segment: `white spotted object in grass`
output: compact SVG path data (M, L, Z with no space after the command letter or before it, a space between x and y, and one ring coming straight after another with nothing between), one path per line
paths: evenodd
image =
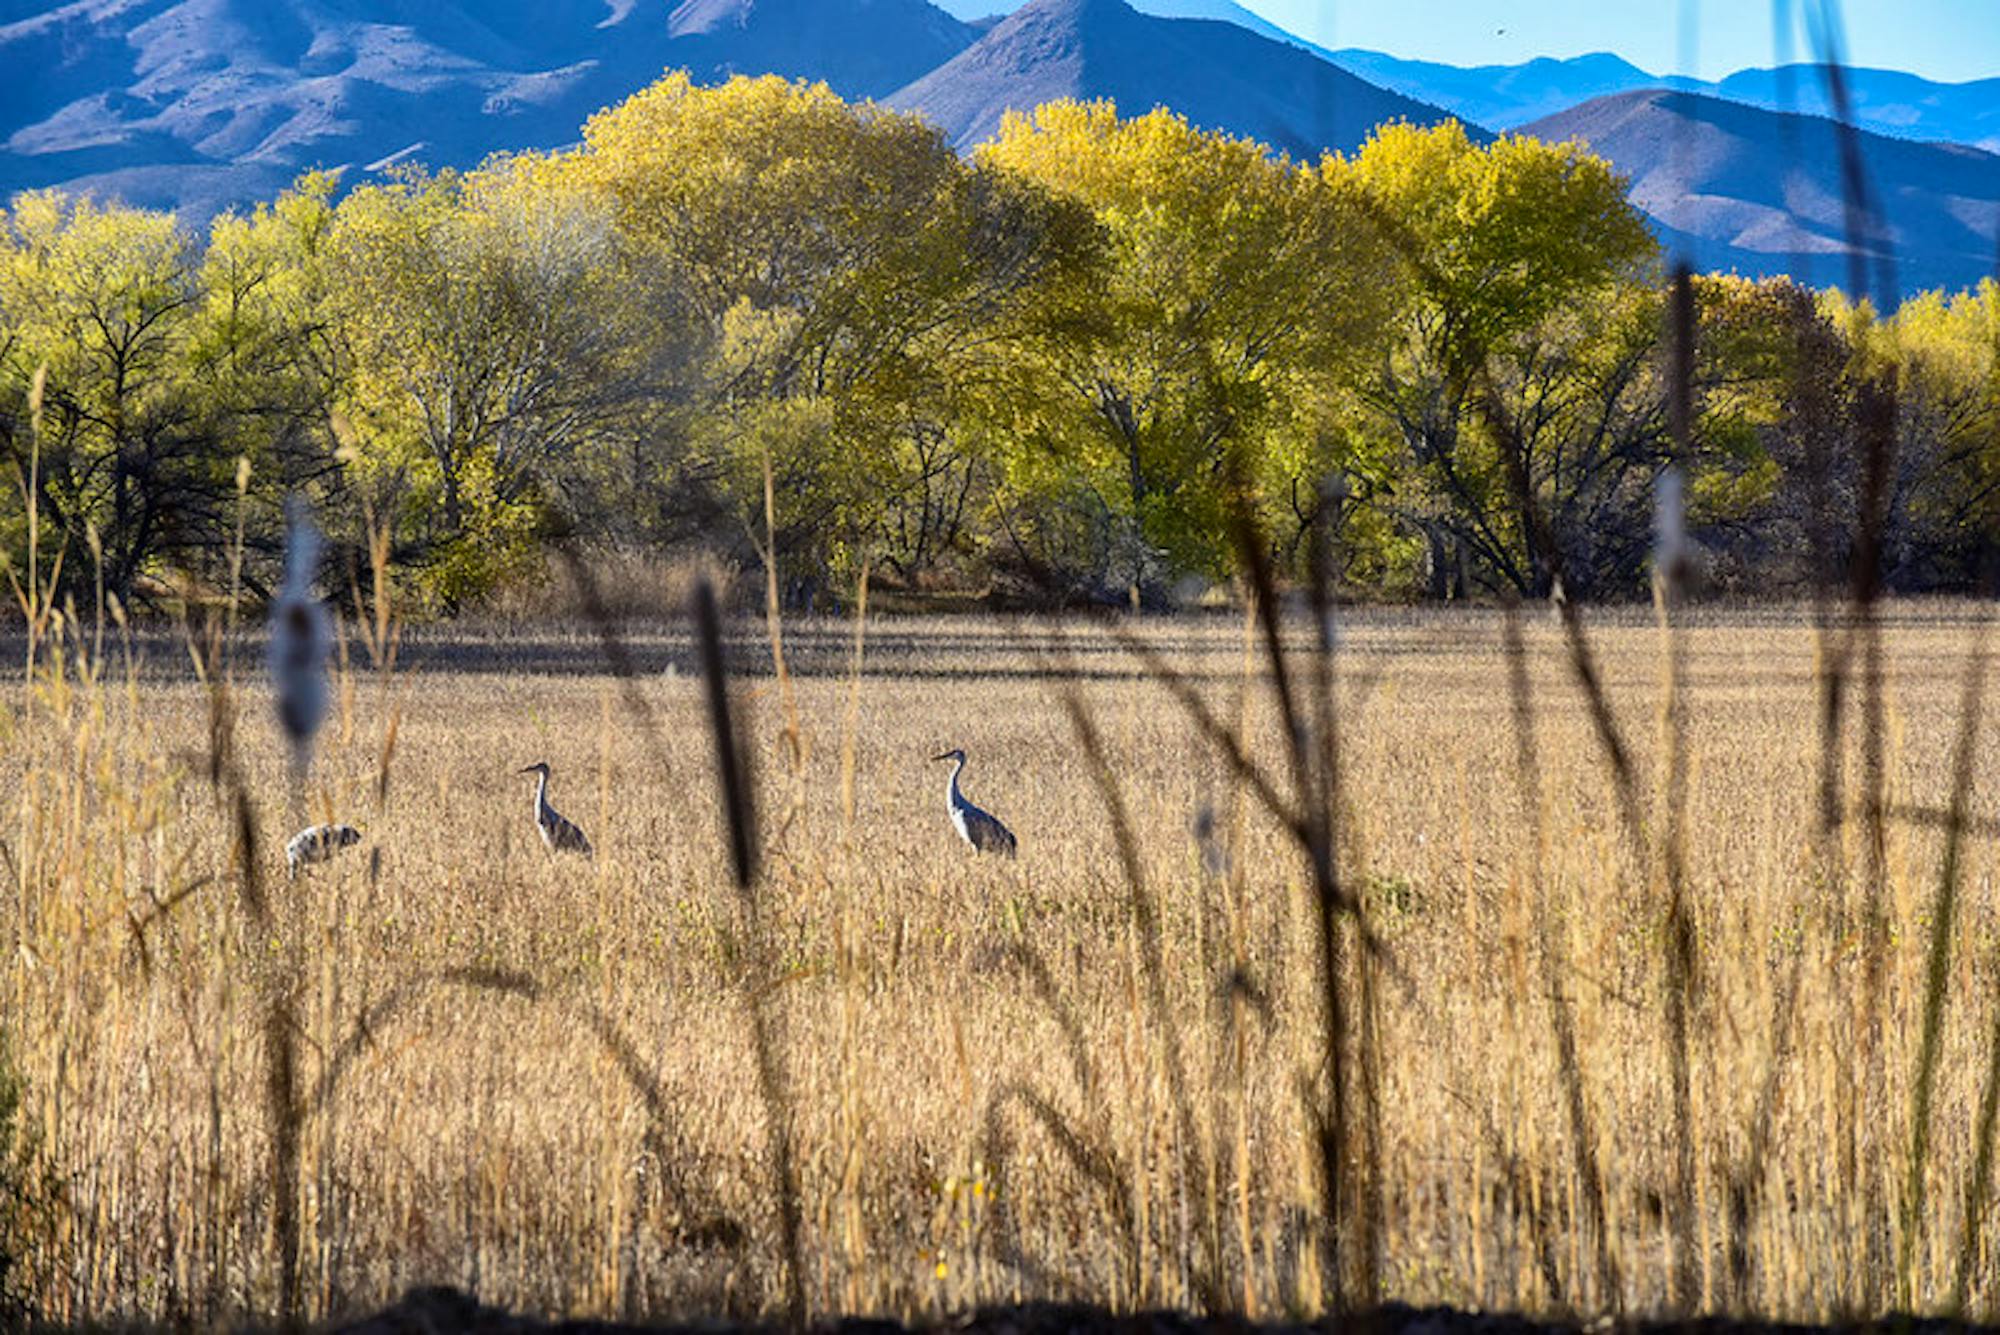
M360 843L362 835L355 827L343 824L324 824L310 827L294 835L285 845L288 878L295 879L304 865L329 861L340 849Z

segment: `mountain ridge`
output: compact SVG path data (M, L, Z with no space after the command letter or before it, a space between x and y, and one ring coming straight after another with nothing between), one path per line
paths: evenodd
M1762 276L1789 272L1803 281L1845 284L1855 247L1848 241L1838 123L1826 117L1773 111L1686 89L1649 89L1607 95L1521 127L1521 132L1549 141L1581 140L1630 179L1630 200L1688 248L1698 266ZM1858 248L1865 260L1893 259L1904 293L1933 287L1968 287L1994 272L1996 235L2000 235L2000 155L1966 145L1912 141L1856 130L1854 139L1880 207L1879 227Z
M415 155L435 166L470 166L496 150L548 149L576 141L587 117L677 67L709 82L740 72L811 76L850 98L885 95L973 42L975 31L924 0L299 0L72 0L0 26L0 67L40 70L40 78L0 82L0 196L52 184L117 196L139 206L178 208L195 221L263 197L306 168L339 167L364 175L370 164Z
M961 150L991 135L1004 112L1057 97L1110 98L1129 115L1168 105L1196 124L1258 139L1299 158L1354 147L1383 120L1460 120L1557 138L1582 137L1633 179L1632 198L1668 243L1715 267L1846 282L1846 247L1831 125L1813 118L1819 73L1810 65L1737 73L1714 84L1660 79L1610 53L1469 69L1313 46L1228 0L1036 0L1007 16L967 23L926 0L64 0L0 22L0 63L38 76L0 82L0 197L50 184L177 211L197 228L218 211L269 198L310 167L341 168L354 184L405 161L469 167L494 151L558 148L576 142L585 119L677 66L708 83L738 72L822 79L848 97L873 97L930 115ZM1882 244L1914 287L1973 282L1991 270L1997 201L1991 160L1917 138L1939 124L2000 135L2000 79L1945 86L1893 71L1848 70L1857 117L1896 121L1896 133L1869 132L1864 157L1880 184L1891 232ZM1698 149L1687 172L1674 170L1673 150ZM1797 120L1760 102L1798 103Z
M1158 18L1120 0L1030 0L949 61L886 99L888 106L925 113L964 152L993 135L1007 110L1027 110L1054 98L1111 99L1128 115L1167 105L1196 125L1254 138L1297 157L1356 147L1377 124L1400 118L1431 125L1447 118L1447 112L1375 87L1302 49L1265 38L1225 21Z
M1651 73L1612 53L1600 52L1558 59L1543 56L1523 63L1468 67L1405 59L1356 47L1324 53L1328 58L1382 86L1426 100L1495 129L1512 129L1600 96L1660 88L1700 93L1770 111L1833 116L1822 65L1802 61L1768 68L1746 68L1714 81ZM1860 130L1916 142L1956 142L2000 152L2000 78L1948 84L1904 72L1863 67L1843 68L1852 120Z
M1832 114L1821 66L1808 61L1740 69L1716 81L1649 71L1614 53L1599 51L1564 57L1540 56L1521 62L1466 66L1397 56L1359 46L1332 50L1282 28L1233 0L1132 0L1136 9L1159 16L1200 16L1224 20L1315 53L1380 86L1444 108L1468 122L1503 131L1606 94L1662 87L1709 93L1771 110ZM2000 152L2000 77L1956 82L1930 79L1903 71L1861 66L1844 67L1852 118L1859 127L1895 137L1964 143ZM940 0L959 10L1022 3L1026 0Z

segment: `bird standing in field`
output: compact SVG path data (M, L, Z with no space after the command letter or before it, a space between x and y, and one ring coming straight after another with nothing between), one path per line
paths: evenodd
M356 828L343 824L323 824L309 827L294 835L284 846L289 878L295 880L303 865L328 861L339 849L359 843L362 836Z
M556 811L547 798L550 767L545 761L521 769L520 773L539 775L534 801L534 820L544 843L550 852L576 852L588 857L593 855L591 844L580 828Z
M952 761L953 765L947 788L947 801L950 818L955 830L977 852L997 852L1010 859L1016 857L1017 843L1015 837L1000 820L968 801L960 790L959 777L966 763L966 753L961 749L954 749L932 757L933 761Z

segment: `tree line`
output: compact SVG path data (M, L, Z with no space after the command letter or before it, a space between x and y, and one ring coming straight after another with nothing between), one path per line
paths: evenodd
M62 580L141 609L274 579L288 497L305 495L329 532L335 581L365 568L370 534L386 540L393 577L429 609L450 613L544 570L551 543L772 561L801 597L845 589L863 565L909 588L988 589L1045 600L1155 600L1233 574L1242 515L1295 574L1322 547L1350 594L1408 598L1548 595L1620 598L1647 587L1654 481L1671 466L1685 477L1689 532L1711 587L1776 593L1839 570L1857 540L1864 460L1856 423L1890 412L1895 442L1878 519L1887 583L1903 590L1964 588L1977 578L2000 484L2000 288L1914 297L1892 312L1783 280L1695 279L1691 429L1673 431L1666 263L1615 172L1580 146L1387 124L1359 152L1300 163L1161 111L1122 119L1109 104L1054 103L1018 116L968 161L919 119L772 77L701 88L675 73L588 122L581 146L342 190L322 172L197 236L169 215L45 191L18 196L0 225L0 436L14 484L0 487L0 552L21 572L31 550L66 552Z

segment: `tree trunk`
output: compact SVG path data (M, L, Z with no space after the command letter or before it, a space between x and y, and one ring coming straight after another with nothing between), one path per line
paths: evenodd
M443 516L448 539L455 539L461 535L463 524L460 492L455 469L447 467L442 470L443 500Z
M1424 529L1426 544L1426 561L1427 595L1431 601L1442 602L1450 598L1450 574L1451 560L1441 528L1433 524L1425 524Z

